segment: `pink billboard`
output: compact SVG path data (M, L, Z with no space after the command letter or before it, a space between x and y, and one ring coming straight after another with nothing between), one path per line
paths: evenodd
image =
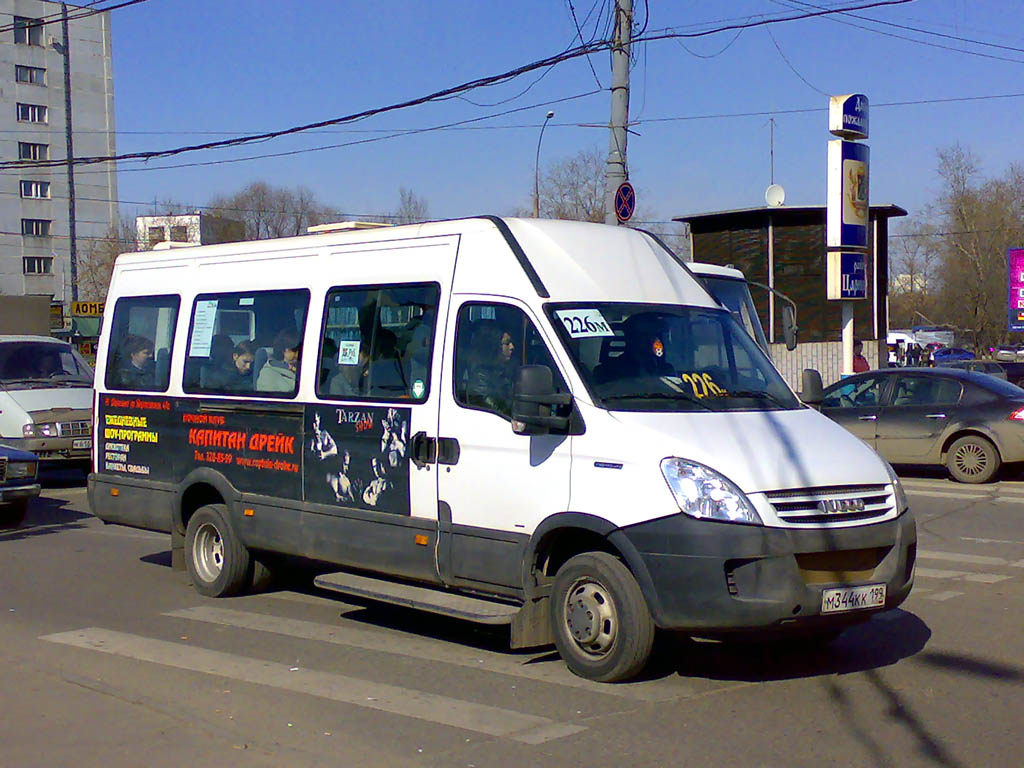
M1008 330L1024 332L1024 248L1007 249L1008 318Z

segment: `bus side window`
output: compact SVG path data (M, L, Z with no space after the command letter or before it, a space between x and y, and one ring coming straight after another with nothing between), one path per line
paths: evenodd
M119 299L116 304L109 338L105 382L107 388L117 390L165 392L169 386L171 358L180 299L177 295L162 296L128 297Z
M331 289L327 296L320 348L317 393L319 397L327 399L370 399L423 401L428 397L434 335L440 291L439 285L431 283Z
M197 296L193 305L183 387L187 393L244 396L294 397L298 389L302 352L301 340L304 332L310 293L305 289L204 294Z

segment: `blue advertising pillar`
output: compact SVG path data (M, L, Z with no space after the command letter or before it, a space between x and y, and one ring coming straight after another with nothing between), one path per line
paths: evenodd
M826 265L827 299L842 301L842 336L843 358L841 375L853 374L853 301L867 298L866 259L870 247L869 218L869 146L857 142L868 137L868 99L862 93L830 97L829 131L839 138L828 143L828 157L826 235Z

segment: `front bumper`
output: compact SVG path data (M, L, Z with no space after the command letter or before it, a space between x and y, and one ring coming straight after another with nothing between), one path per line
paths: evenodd
M912 587L916 548L916 524L909 510L894 520L849 528L800 530L710 522L678 515L624 528L611 535L612 542L621 537L620 549L631 550L639 561L633 567L656 625L665 629L714 633L759 629L792 630L841 626L863 620L875 612L896 607L906 598ZM826 614L821 613L823 589L870 584L886 584L886 598L884 607Z
M36 498L41 493L41 487L39 483L34 483L29 485L9 486L0 486L0 504L8 503L24 499Z
M44 437L22 438L4 438L3 441L6 445L36 454L41 463L50 465L70 462L79 463L91 463L91 456L92 436L85 435L77 437Z

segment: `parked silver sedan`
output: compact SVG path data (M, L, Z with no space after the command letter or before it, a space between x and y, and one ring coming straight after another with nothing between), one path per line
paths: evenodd
M983 483L991 479L1003 463L1024 461L1024 389L986 374L945 367L941 368L910 368L877 370L844 379L825 389L821 411L873 447L891 464L943 464L955 480L967 483Z

